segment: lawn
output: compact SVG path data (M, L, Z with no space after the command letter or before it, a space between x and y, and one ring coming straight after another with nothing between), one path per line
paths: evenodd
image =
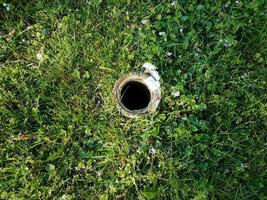
M209 1L183 0L179 1L81 0L73 1L69 0L20 0L6 1L0 0L0 199L98 199L102 200L145 199L192 199L196 200L209 199L267 199L267 18L267 4L266 0ZM134 119L127 118L117 110L112 91L115 81L126 73L139 71L144 62L151 62L156 66L161 76L162 99L157 112Z

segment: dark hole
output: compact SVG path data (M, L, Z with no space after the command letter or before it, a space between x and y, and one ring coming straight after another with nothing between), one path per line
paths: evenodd
M147 87L143 84L139 82L135 81L128 81L123 87L121 93L121 101L122 103L127 109L132 110L137 110L142 109L147 107L150 101L150 92Z

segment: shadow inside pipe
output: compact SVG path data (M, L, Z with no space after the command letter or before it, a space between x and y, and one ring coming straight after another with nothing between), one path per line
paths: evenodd
M121 102L127 109L132 110L138 110L143 109L147 107L151 99L151 97L149 89L143 84L139 82L135 81L128 81L123 87L121 91Z

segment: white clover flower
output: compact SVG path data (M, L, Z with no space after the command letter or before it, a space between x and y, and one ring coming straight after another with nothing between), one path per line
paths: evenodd
M10 11L10 5L6 3L3 3L4 8L5 6L6 11Z
M246 79L248 75L248 73L245 73L239 77L242 79Z
M219 41L221 44L222 42L225 47L230 47L231 45L231 43L226 39L220 39Z
M225 47L230 47L231 45L231 44L226 38L225 40L224 38L223 43Z
M178 91L174 91L176 92L172 92L171 95L174 97L179 97L180 96L180 92Z
M171 6L175 6L176 5L176 1L173 1L171 4Z
M40 62L43 62L45 58L44 57L44 51L43 47L37 52L36 57Z
M156 149L152 147L151 150L152 155L155 155L156 153Z
M149 21L147 19L143 19L142 21L141 19L141 23L144 25L148 24Z
M66 200L67 199L67 195L65 194L61 196L60 199L61 200Z
M197 47L196 50L197 52L201 52L201 49Z
M158 34L161 36L166 36L166 33L164 32L159 32Z
M248 165L246 164L241 162L240 165L241 168L248 168Z
M237 0L234 2L237 4L238 4L241 2Z
M180 33L183 33L183 28L181 28L179 29Z
M171 52L167 52L166 54L167 56L171 56L173 54Z
M37 59L41 61L43 60L43 56L42 53L38 52L36 55Z

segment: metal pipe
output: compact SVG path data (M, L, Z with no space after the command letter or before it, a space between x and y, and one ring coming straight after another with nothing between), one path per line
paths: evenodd
M155 112L160 102L161 97L160 86L160 77L157 71L155 66L149 63L145 63L142 67L143 71L138 73L130 73L126 75L121 78L115 83L113 91L117 107L121 112L125 116L133 118L138 116L142 114Z

